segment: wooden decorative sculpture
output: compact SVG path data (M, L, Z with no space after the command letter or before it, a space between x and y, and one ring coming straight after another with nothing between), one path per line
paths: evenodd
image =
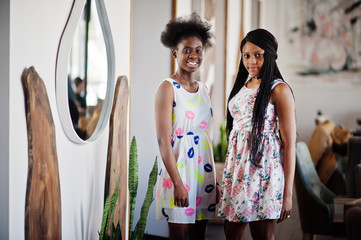
M55 129L46 89L44 83L33 67L24 70L21 78L23 86L25 98L28 139L28 174L25 209L25 239L62 239L61 224L61 202L57 153L56 146Z
M118 179L119 185L119 190L118 197L114 214L114 224L116 227L119 221L122 235L122 239L126 239L126 220L128 217L126 213L128 199L127 190L127 170L128 172L127 163L127 131L128 101L129 95L128 80L126 76L122 76L117 79L113 104L110 119L109 137L105 185L105 193L104 200L114 192L115 184L115 175Z

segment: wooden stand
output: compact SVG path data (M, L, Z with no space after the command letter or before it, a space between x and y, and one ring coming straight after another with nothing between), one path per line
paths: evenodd
M118 197L114 214L114 225L120 224L122 235L122 239L126 239L126 219L128 219L126 212L128 199L127 190L128 189L127 182L127 174L128 170L127 163L127 127L128 105L129 92L127 76L120 76L117 80L112 110L110 118L109 140L108 145L108 149L106 173L104 200L114 192L115 184L115 176L117 177L119 185L119 190Z
M58 163L56 146L55 129L46 89L44 83L33 67L23 70L22 81L25 98L28 139L28 176L26 193L25 214L25 239L62 239L61 224L61 202Z

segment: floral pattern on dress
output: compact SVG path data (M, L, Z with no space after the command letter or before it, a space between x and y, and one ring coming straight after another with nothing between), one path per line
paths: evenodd
M230 112L233 118L233 128L229 136L229 142L221 187L221 195L218 212L218 216L232 222L248 222L269 219L278 219L282 208L284 183L284 175L282 154L283 150L279 135L278 124L278 119L276 115L274 105L269 103L266 109L263 137L263 149L258 153L261 157L261 167L254 166L249 159L250 153L249 139L251 132L253 110L256 98L258 93L258 89L250 89L245 86L229 101L229 106ZM278 79L273 82L272 88L284 81Z

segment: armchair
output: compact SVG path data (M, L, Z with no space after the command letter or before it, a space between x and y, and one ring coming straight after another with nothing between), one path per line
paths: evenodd
M320 180L314 166L307 145L303 142L297 143L295 181L296 193L300 218L301 226L303 233L303 239L312 239L314 234L322 235L345 236L344 224L336 223L333 222L334 210L333 201L336 195L329 190Z
M361 234L361 207L360 203L359 203L348 208L345 213L345 221L348 238L350 240L355 240L360 238ZM361 163L359 163L354 167L354 171L356 182L356 197L360 199L361 197Z
M351 198L353 198L357 197L357 185L355 172L355 168L357 164L361 163L361 136L354 136L349 139L348 144L348 160L346 166L346 172L347 192L347 196Z

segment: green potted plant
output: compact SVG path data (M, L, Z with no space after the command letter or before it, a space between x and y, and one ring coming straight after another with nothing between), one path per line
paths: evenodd
M225 121L223 121L219 128L220 132L220 140L218 144L213 144L213 149L214 161L224 163L225 161L227 151L228 143L227 138L226 125Z
M99 234L99 240L117 239L121 239L121 232L119 222L115 227L113 222L114 212L118 195L118 183L117 178L115 173L116 185L114 191L114 192L111 197L112 198L107 197L104 206L103 215L102 219L101 230L98 234ZM109 232L109 227L111 227L111 228Z
M128 184L130 200L130 211L129 234L129 240L144 240L144 234L149 208L153 200L153 191L156 181L158 167L157 166L157 158L156 158L152 169L149 175L148 186L145 198L142 205L141 209L140 218L137 223L133 232L132 229L134 215L135 203L137 194L138 182L138 160L136 140L134 136L131 143L129 161L129 171ZM114 226L113 221L113 216L116 203L118 195L118 182L116 179L116 184L114 192L111 197L112 198L107 197L104 207L101 227L101 231L99 233L99 240L117 239L121 239L121 234L120 225Z
M156 181L158 168L157 163L157 156L154 162L153 167L149 175L148 186L145 198L142 205L140 214L140 218L135 227L134 231L132 230L134 214L135 204L137 194L138 184L138 169L137 150L136 141L135 137L133 137L131 145L129 164L129 183L130 205L130 211L129 234L129 240L144 240L144 235L149 208L153 200L153 191Z

